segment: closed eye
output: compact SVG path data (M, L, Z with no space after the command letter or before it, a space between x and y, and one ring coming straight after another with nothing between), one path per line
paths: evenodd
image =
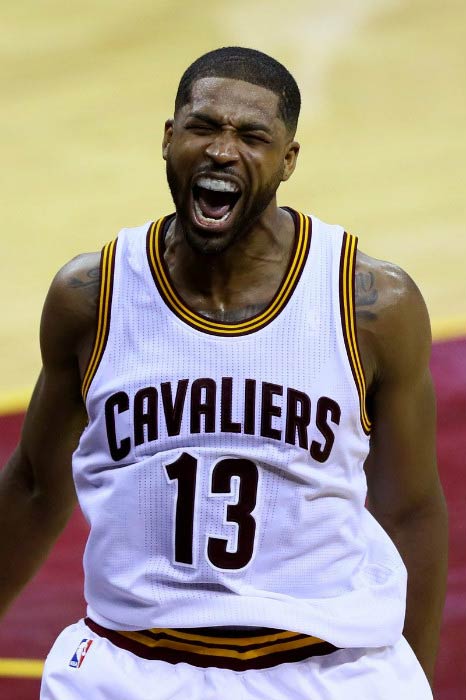
M211 133L214 129L214 127L210 125L204 124L189 124L185 126L185 130L186 129L195 133L203 134L207 133Z
M241 135L242 139L248 142L253 142L269 144L271 142L270 138L266 136L259 133L248 133L246 132Z

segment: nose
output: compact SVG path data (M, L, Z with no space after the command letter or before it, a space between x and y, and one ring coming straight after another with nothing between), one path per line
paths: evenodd
M205 150L206 155L214 162L220 165L225 165L229 163L237 162L239 159L239 154L237 149L237 145L235 141L234 135L225 131L218 134L208 145Z

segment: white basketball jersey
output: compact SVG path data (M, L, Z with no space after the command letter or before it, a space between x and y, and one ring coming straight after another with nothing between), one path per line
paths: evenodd
M295 246L283 282L266 310L240 323L215 322L190 309L172 286L164 260L164 235L171 217L135 229L125 229L103 251L97 336L82 387L90 418L72 462L80 505L91 527L84 558L88 615L101 625L117 630L251 625L289 630L319 637L339 647L386 646L400 637L404 618L406 571L394 544L365 508L366 484L363 466L368 450L370 424L365 407L365 383L356 338L354 300L355 237L317 219L292 212L296 226Z

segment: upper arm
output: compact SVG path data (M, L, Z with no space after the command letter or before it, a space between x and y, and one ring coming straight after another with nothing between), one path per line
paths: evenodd
M84 339L92 335L95 319L95 304L90 295L95 296L95 290L77 283L96 260L96 256L80 256L62 269L53 281L45 302L41 322L41 350L43 366L27 412L19 445L15 454L7 467L5 477L13 478L21 488L27 487L46 507L65 512L74 504L75 496L71 470L71 456L88 419L81 393L81 383L79 363Z
M371 322L366 318L363 332L372 344L375 361L374 379L370 399L373 429L371 436L370 451L366 464L368 491L368 506L380 522L388 527L396 525L413 514L444 505L437 471L435 435L436 427L435 397L429 366L431 342L430 324L424 301L418 289L406 273L393 266L380 266L374 275L378 285L378 301L374 309L374 317Z

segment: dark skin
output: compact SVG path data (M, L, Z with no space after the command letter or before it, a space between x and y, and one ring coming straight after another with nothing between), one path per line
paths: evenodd
M196 81L191 100L166 125L162 152L171 169L179 175L180 202L176 202L177 214L166 237L165 258L174 287L192 309L215 320L236 322L249 318L269 303L283 278L293 245L294 227L290 214L278 207L274 192L258 214L253 203L271 193L263 191L263 185L286 180L294 172L299 146L278 114L278 98L267 89L237 81L214 78ZM369 509L394 540L408 568L409 578L405 634L432 683L445 590L447 545L447 520L445 503L437 472L435 453L435 401L428 365L431 340L427 311L420 292L406 273L393 265L358 253L356 269L356 299L357 331L368 390L368 404L373 424L370 453L366 463ZM44 307L41 329L43 368L29 408L19 446L0 476L0 522L2 565L0 569L0 607L3 611L36 571L71 514L76 498L70 470L71 456L87 419L79 388L91 352L94 335L99 278L99 253L79 256L64 267L53 282ZM190 201L192 173L204 172L225 174L241 184L241 196L231 220L223 227L202 227L196 219Z

